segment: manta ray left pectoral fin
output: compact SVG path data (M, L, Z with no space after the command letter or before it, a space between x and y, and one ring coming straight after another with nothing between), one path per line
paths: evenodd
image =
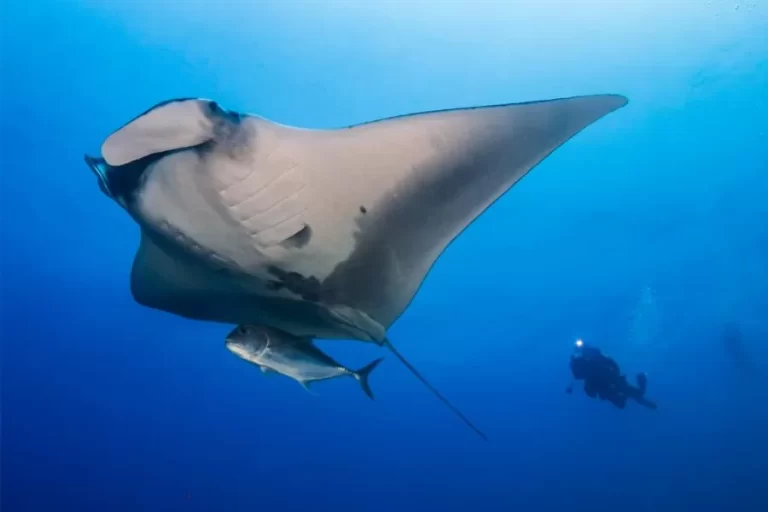
M176 287L182 285L185 289L192 283L179 274L182 266L161 248L146 231L142 229L140 239L139 246L132 265L130 285L133 298L140 304L163 310L168 302L173 300Z
M210 308L209 294L220 292L219 281L209 279L205 269L199 267L195 262L169 250L164 244L156 242L156 237L142 228L139 247L133 263L130 279L131 294L138 304L164 311L173 311L182 316L192 318L205 317Z
M126 124L108 137L102 145L101 151L106 162L113 166L124 165L150 155L163 152L196 146L215 138L217 127L228 120L236 120L238 116L222 111L215 102L204 99L180 99L160 103Z

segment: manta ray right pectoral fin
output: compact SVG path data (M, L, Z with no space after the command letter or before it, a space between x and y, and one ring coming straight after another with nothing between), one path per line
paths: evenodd
M150 155L167 151L191 147L207 142L215 136L215 127L227 118L227 114L212 101L203 99L180 99L160 103L134 119L110 135L103 143L101 151L106 162L113 166L124 165Z
M344 129L315 132L298 131L290 136L293 146L304 148L294 157L313 179L323 184L325 193L314 198L315 209L327 211L326 203L345 204L354 218L354 248L349 252L339 251L337 263L322 285L352 311L362 311L388 330L412 300L434 263L450 243L495 201L551 153L590 124L627 104L627 98L614 95L598 95L533 102L420 113L358 125ZM325 217L317 214L312 226L319 236L342 229L332 214ZM334 311L364 331L371 332L344 311ZM324 249L333 254L337 249L330 245Z

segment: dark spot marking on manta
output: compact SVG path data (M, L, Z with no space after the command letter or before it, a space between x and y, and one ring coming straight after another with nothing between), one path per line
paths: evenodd
M359 208L359 209L362 214L366 214L367 212L367 210L365 206L361 205Z
M307 245L311 239L312 235L312 230L310 226L305 224L303 228L298 232L280 243L282 246L288 248L301 248Z
M348 257L337 265L323 282L323 297L326 302L339 303L364 312L385 327L391 325L408 305L413 295L404 295L399 287L413 283L419 286L426 275L417 270L425 262L432 265L425 255L436 248L443 249L442 240L452 240L460 231L464 221L473 215L473 208L486 202L499 187L506 186L511 174L508 170L524 167L527 150L508 151L506 146L483 143L469 151L448 153L444 157L412 169L407 179L399 183L391 192L392 199L371 215L358 215L355 220L359 228L354 235L355 245ZM509 153L518 156L498 165L498 159ZM488 170L483 180L475 180L478 170ZM494 151L486 151L485 147L491 147Z
M288 290L300 296L305 300L315 302L320 301L321 291L321 283L316 277L305 277L297 272L288 272L276 266L269 266L267 269L269 273L277 277L279 283Z
M273 280L269 280L266 284L267 289L274 291L278 291L284 287L284 284L281 282Z

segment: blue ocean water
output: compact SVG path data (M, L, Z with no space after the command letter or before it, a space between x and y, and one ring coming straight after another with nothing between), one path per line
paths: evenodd
M490 510L768 511L768 6L763 0L538 0L457 2L377 0L148 1L42 0L3 2L0 13L0 283L2 511ZM281 123L314 128L343 126L413 112L599 93L626 94L630 105L599 121L557 150L469 227L440 258L409 308L390 331L390 337L417 367L489 435L489 443L478 439L388 354L375 346L343 341L320 341L319 346L353 369L383 354L386 360L370 377L377 400L370 402L350 378L315 384L314 396L286 377L267 376L225 351L223 339L233 326L187 320L135 304L128 283L139 234L136 224L101 192L81 157L96 153L105 136L160 100L192 96L212 98L228 109L257 114ZM657 412L630 403L624 411L563 388L569 383L568 357L578 336L605 349L630 373L646 370ZM736 324L743 335L743 357L722 341L724 326Z

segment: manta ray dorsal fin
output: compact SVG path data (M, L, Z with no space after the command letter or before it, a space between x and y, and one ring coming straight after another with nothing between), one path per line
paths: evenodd
M344 129L297 133L295 147L302 147L294 156L312 181L322 185L322 194L313 194L309 226L317 235L313 240L323 241L322 255L336 263L322 281L322 297L327 303L338 304L363 312L387 329L407 307L434 263L449 243L496 200L553 151L587 126L627 103L626 97L612 95L597 95L545 101L423 113L382 120Z
M162 102L135 118L113 133L102 144L101 152L105 160L112 166L124 165L150 155L163 152L196 146L214 138L215 126L227 115L218 108L215 102L203 99L180 99Z

